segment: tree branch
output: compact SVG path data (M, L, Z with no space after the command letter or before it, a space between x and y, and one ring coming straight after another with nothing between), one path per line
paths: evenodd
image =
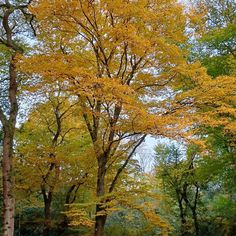
M117 181L120 175L125 168L129 162L129 161L139 146L142 144L146 137L146 134L142 136L134 147L133 149L128 156L124 163L118 170L111 184L109 189L109 193L111 193L114 189Z

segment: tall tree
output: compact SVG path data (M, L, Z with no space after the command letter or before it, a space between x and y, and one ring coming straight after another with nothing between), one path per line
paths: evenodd
M19 29L22 33L25 30L26 22L32 20L31 14L27 11L28 2L21 1L20 3L16 2L11 3L8 0L0 2L0 13L1 27L0 34L1 60L1 75L0 82L4 89L3 97L5 94L7 101L1 100L0 109L0 119L3 129L3 159L2 163L3 179L3 236L12 236L14 232L14 215L15 203L13 190L14 184L12 164L13 152L13 143L18 110L17 94L18 92L19 79L16 68L16 58L18 54L22 54L24 51L24 47L22 41L22 37L19 36Z
M41 74L49 83L56 79L69 81L69 89L79 97L83 117L91 137L98 165L97 176L97 193L98 203L96 207L95 230L94 235L103 235L105 222L107 218L106 204L110 200L105 195L117 192L116 186L124 170L138 147L144 140L147 133L151 132L150 129L156 127L154 133L163 134L168 126L169 119L154 112L155 107L151 101L157 94L168 90L167 85L171 87L171 82L177 77L181 70L180 66L184 63L184 56L177 45L185 41L184 31L185 21L181 6L175 1L139 1L135 2L119 1L63 1L59 1L55 4L49 1L40 1L32 8L32 12L40 19L42 36L47 45L48 55L42 55L32 58L33 64L23 67L27 71ZM113 168L113 178L107 178L108 174ZM147 94L151 99L144 99Z

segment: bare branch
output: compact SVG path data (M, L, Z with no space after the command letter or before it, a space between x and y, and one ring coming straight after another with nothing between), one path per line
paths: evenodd
M111 184L109 189L109 193L111 193L114 189L117 181L120 175L124 169L125 169L131 158L134 154L138 147L142 144L146 137L146 134L142 136L134 147L133 149L128 156L124 163L118 170Z

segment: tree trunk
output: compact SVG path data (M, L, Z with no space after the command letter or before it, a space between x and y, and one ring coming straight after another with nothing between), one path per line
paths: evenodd
M69 223L68 217L65 215L64 214L62 222L60 223L57 229L57 235L59 236L64 235L65 231L68 229Z
M106 156L104 155L105 156L100 156L98 159L98 164L97 183L97 197L100 198L103 196L104 196L105 190L105 181L106 163ZM104 229L107 216L106 216L104 211L104 207L100 205L102 205L104 200L101 199L99 199L99 201L101 200L101 203L97 203L96 207L96 211L95 224L94 236L103 236L104 234Z
M184 208L182 202L182 201L177 195L178 201L178 202L180 213L179 215L181 220L181 227L180 232L181 230L181 236L186 236L186 217L184 212Z
M3 180L3 236L13 236L14 232L14 223L15 201L13 191L13 185L14 187L13 178L12 168L13 148L13 141L14 137L16 120L18 110L17 97L16 99L17 90L17 86L16 77L17 79L15 64L14 65L15 53L12 57L9 68L9 95L10 109L9 120L6 116L5 117L1 109L1 119L3 126L4 137L3 138L3 162L2 166Z
M62 222L59 224L57 232L58 236L63 235L64 235L64 233L68 228L69 224L69 220L66 214L64 214ZM68 211L69 209L68 205L74 202L74 201L76 197L75 195L72 201L69 199L71 199L71 195L73 191L76 187L76 185L72 185L69 189L66 195L65 204L65 210L63 211ZM76 195L76 192L75 193Z
M195 235L198 236L200 235L199 228L198 220L196 210L193 210L192 214L193 214L194 225L195 229Z
M196 183L196 190L195 197L194 206L192 210L193 217L194 221L195 230L196 236L199 236L200 234L198 220L197 212L197 208L199 193L198 195L199 191L199 187Z
M106 221L107 216L105 215L101 215L103 216L96 216L95 221L95 229L94 236L103 236L104 234L104 229ZM96 208L96 212L97 214L100 210L101 211L99 204L97 204Z
M176 195L178 202L179 210L180 224L181 222L180 229L180 235L183 236L187 236L188 234L186 226L186 220L187 214L186 216L187 207L188 207L186 195L187 185L185 185L183 189L183 191L181 191L178 187L175 189Z
M44 223L43 236L49 236L51 225L51 202L52 198L50 193L48 194L49 196L45 198L44 199Z
M2 163L3 179L3 236L13 236L14 232L14 217L15 201L13 193L13 185L12 164L12 157L13 135L11 134L11 130L9 130L9 128L4 127L3 148L3 159Z

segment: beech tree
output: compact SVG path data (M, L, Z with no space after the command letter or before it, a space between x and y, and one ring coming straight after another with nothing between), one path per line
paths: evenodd
M167 134L168 125L174 121L168 116L161 116L162 112L158 106L153 104L152 98L156 98L158 93L168 92L168 88L175 83L185 65L184 54L177 45L185 42L184 32L185 22L181 6L175 1L139 1L135 2L117 1L59 1L55 2L45 1L37 1L31 9L40 22L41 35L47 48L47 54L43 53L30 59L30 65L25 61L21 69L30 73L40 74L47 82L51 83L56 80L68 80L68 89L79 97L83 117L92 140L98 165L97 176L97 191L98 203L96 208L95 231L94 235L103 235L107 216L105 203L109 202L109 198L105 197L107 193L112 194L116 189L116 185L128 163L138 147L145 139L146 133ZM106 177L110 169L116 166L116 170L110 181ZM125 155L116 155L123 151ZM145 99L146 95L150 99Z

